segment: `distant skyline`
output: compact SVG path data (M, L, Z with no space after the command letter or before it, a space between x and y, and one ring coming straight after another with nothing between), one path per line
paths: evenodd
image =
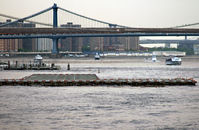
M198 6L199 4L199 0L81 0L83 1L77 0L70 0L72 1L66 0L0 0L0 13L18 17L24 17L30 15L39 11L47 8L51 6L56 2L58 6L83 15L111 23L134 27L168 27L186 24L195 23L199 22L199 10Z

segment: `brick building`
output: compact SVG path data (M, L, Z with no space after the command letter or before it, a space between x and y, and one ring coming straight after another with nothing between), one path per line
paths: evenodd
M10 52L11 51L18 51L19 49L24 50L31 51L35 51L36 49L36 40L34 39L0 39L0 51ZM11 24L6 26L7 27L35 27L35 24L29 23L18 22L18 23ZM7 20L6 22L0 22L0 24L4 24L8 22L11 22L11 20Z
M59 50L64 51L71 51L75 52L82 51L83 42L83 38L76 37L74 38L69 38L61 39L60 42L60 46ZM81 25L70 23L72 22L69 22L66 24L61 25L62 28L81 28Z

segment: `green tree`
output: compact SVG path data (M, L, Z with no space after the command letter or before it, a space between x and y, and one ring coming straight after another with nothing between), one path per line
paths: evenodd
M83 52L90 51L90 47L88 43L87 45L83 45L82 48L82 50Z

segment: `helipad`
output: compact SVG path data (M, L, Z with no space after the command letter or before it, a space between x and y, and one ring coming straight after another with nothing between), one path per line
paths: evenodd
M22 78L25 80L65 80L69 81L78 80L98 80L99 78L94 74L33 74L33 75L26 77Z

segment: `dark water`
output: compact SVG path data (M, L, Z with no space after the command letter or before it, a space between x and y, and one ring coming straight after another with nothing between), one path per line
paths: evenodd
M119 87L115 86L105 87L98 86L98 87L46 87L36 86L32 87L20 86L0 86L0 129L61 129L87 129L123 129L127 130L136 129L199 129L199 84L195 86L167 86L163 88L136 87L124 86ZM139 59L122 59L106 60L107 59L99 61L87 60L70 60L71 66L71 71L67 71L66 66L68 65L59 59L58 62L63 68L62 70L49 72L49 71L40 72L34 71L0 71L0 78L20 78L35 73L96 73L101 78L168 78L183 77L187 78L191 77L199 81L199 64L198 60L185 60L181 66L166 66L163 61L156 63L147 63Z

